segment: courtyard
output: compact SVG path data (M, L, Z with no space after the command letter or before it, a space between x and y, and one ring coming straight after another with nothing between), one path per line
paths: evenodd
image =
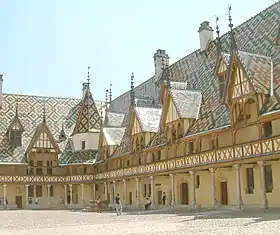
M156 212L151 211L145 212L124 212L122 216L117 216L111 212L98 213L63 211L25 211L1 211L0 234L11 234L15 235L20 234L22 235L27 234L39 235L49 234L93 234L97 235L134 234L147 234L151 235L162 234L160 235L169 234L176 235L185 234L267 234L280 234L280 210L270 210L266 212L260 211L249 211L241 212L226 210L207 211L195 212L182 212L178 213Z

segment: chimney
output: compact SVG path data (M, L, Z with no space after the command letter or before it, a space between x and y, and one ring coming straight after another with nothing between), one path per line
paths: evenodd
M161 49L158 49L154 55L154 59L155 73L156 77L162 70L163 66L165 67L169 65L169 57L167 53L166 55L166 51Z
M214 40L213 30L211 26L210 26L208 21L203 21L205 22L201 23L198 31L199 32L200 44L200 51L203 52L207 47L208 43Z
M86 93L89 88L89 83L84 82L82 85L83 87L82 92L83 90L83 98L84 98Z
M3 76L4 75L0 74L0 110L2 108L3 100L3 95L2 91L3 83Z

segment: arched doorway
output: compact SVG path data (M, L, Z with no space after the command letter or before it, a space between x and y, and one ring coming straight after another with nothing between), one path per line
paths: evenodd
M185 205L189 204L188 191L188 184L184 182L183 183L182 182L180 186L181 196L181 204Z

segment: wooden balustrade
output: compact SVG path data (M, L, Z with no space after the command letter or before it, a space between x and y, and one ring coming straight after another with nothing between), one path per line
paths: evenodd
M232 161L235 160L278 154L280 153L280 136L276 136L268 139L264 139L247 143L211 150L184 156L177 157L144 165L134 166L106 172L95 174L97 175L83 175L61 176L33 176L29 175L25 176L0 176L0 183L68 183L93 182L97 180L119 178L144 174L150 174L170 171L178 169L194 167Z

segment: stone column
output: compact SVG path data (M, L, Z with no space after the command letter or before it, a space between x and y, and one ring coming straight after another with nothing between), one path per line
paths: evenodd
M265 162L261 161L256 162L258 163L260 171L261 183L261 207L264 209L268 209L268 203L266 193L265 175L264 167L264 163Z
M93 199L95 202L96 198L96 184L93 184Z
M29 202L28 198L29 200L28 193L28 189L29 185L25 185L25 195L26 193L25 197L26 195L25 201L26 199L26 208L30 207L29 206Z
M84 206L84 184L80 184L81 188L81 198L82 206Z
M113 181L113 192L114 190L113 197L113 201L114 201L115 195L116 197L117 193L116 189L117 191L116 186L116 181ZM113 202L113 203L114 203L114 202Z
M216 169L214 168L209 168L210 173L211 171L212 185L212 205L215 209L217 205L216 192L216 182L215 173Z
M155 207L154 192L154 176L150 176L151 184L151 208L154 208Z
M50 200L50 191L51 185L47 185L47 190L48 204L50 208L50 203L51 205Z
M7 185L3 185L3 191L4 203L3 201L5 208L7 206L6 201L7 197L6 193L6 189Z
M240 165L235 165L233 166L236 171L236 186L237 198L236 205L237 209L241 210L242 208L243 203L242 199L241 190L241 182L240 169Z
M69 184L70 192L70 204L72 207L73 201L73 193L72 184Z
M174 176L173 174L169 174L170 178L171 190L171 205L172 209L174 209L175 201L175 197L174 182Z
M64 185L64 204L67 205L67 185Z
M137 208L141 207L140 206L140 191L139 182L139 178L134 179L136 180L136 194L137 204Z
M105 191L104 189L105 193L105 200L108 201L108 188L107 182L104 182L104 187ZM109 203L110 202L108 202L108 203Z
M125 179L123 179L123 188L124 186L123 191L124 189L123 196L123 204L125 205L127 202L127 184Z
M193 171L191 171L189 172L191 176L192 188L192 207L195 208L197 207L196 196L195 180L195 172Z

